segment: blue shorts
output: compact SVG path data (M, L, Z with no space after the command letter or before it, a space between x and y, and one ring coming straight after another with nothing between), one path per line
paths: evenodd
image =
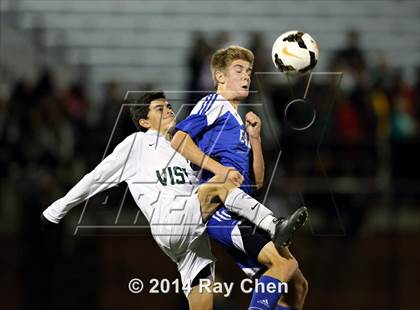
M207 231L209 236L216 241L228 252L243 271L248 277L256 277L265 272L266 267L258 262L257 259L258 255L264 246L271 241L269 234L260 229L256 228L254 224L249 221L244 219L229 211L222 205L212 216L207 223Z

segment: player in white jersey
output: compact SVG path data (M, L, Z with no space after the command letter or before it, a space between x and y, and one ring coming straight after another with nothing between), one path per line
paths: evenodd
M242 198L230 195L231 191L242 183L243 177L236 171L232 170L230 181L225 181L223 176L217 175L211 181L196 188L190 178L188 161L171 147L168 139L175 124L174 114L163 93L150 93L142 98L147 109L139 110L142 115L134 115L140 129L149 129L145 132L138 132L131 135L118 145L93 171L86 175L63 197L57 200L42 213L43 223L49 225L58 224L63 217L76 205L98 193L122 182L126 182L133 197L149 223L153 237L159 246L177 265L186 295L191 309L212 309L212 294L208 292L199 292L197 284L200 278L207 278L213 281L215 260L211 252L208 237L204 232L206 228L205 223L222 201L233 210L252 220L257 216L250 205L254 202L241 201L250 211L245 214L237 207ZM297 212L287 220L279 223L277 233L289 238L299 225L303 224L302 213ZM284 276L289 277L294 270L284 270ZM239 201L229 203L233 199Z

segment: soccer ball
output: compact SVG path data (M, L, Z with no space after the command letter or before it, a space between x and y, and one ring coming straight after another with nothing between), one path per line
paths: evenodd
M318 61L319 51L318 45L314 39L307 33L295 30L289 31L282 34L277 38L273 45L272 52L272 59L275 66L279 71L291 74L302 74L308 72L314 68Z

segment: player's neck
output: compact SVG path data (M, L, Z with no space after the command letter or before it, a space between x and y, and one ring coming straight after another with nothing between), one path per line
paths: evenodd
M148 131L153 133L154 132L159 135L165 138L166 140L171 141L172 137L173 137L174 131L175 128L166 129L166 130L161 129L159 130L152 128L151 127Z
M235 110L237 110L240 103L240 100L233 98L231 98L232 94L232 92L220 90L219 91L218 89L217 94L222 96L225 99L232 105Z
M231 103L235 110L238 110L238 105L239 107L240 101L238 100L229 100L230 104Z

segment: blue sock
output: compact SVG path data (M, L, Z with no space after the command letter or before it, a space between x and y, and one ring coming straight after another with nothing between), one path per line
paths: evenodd
M277 310L294 310L291 308L279 305L276 305L278 306L274 309Z
M277 309L275 308L282 293L281 281L272 277L265 275L263 275L259 280L254 290L251 301L249 306L249 310L254 309Z

